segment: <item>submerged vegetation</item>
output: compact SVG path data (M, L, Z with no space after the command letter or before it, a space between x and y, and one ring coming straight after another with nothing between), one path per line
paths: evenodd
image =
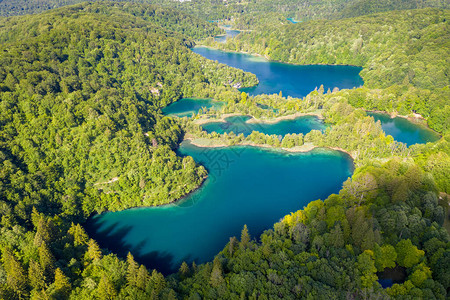
M241 35L225 44L226 49L259 53L272 59L294 63L353 64L363 66L364 86L353 90L314 91L304 99L284 98L279 95L249 97L232 87L237 85L249 87L258 82L254 75L207 60L189 50L200 37L208 44L220 30L212 24L177 10L140 4L99 2L80 4L32 16L0 18L0 299L190 299L343 298L354 299L375 297L445 299L450 289L450 236L443 226L450 192L449 89L449 11L433 9L400 11L333 21L317 21L292 25L271 24ZM200 185L208 172L190 157L179 158L174 151L186 135L217 140L226 144L251 143L288 148L305 145L342 148L353 155L357 168L338 194L312 202L305 208L286 216L258 238L253 240L245 226L239 239L233 237L212 262L201 265L183 263L177 273L167 277L136 262L132 254L123 259L103 249L88 236L81 225L91 213L168 203L185 195ZM242 136L205 134L193 120L163 116L160 110L181 97L212 97L227 103L218 111L203 111L194 118L219 117L226 113L240 113L266 120L298 113L320 114L331 127L304 135L268 136L254 132L246 138ZM385 135L380 126L360 108L408 114L419 113L428 121L429 126L443 135L438 142L407 147ZM405 281L386 289L380 288L377 273L396 267L405 272ZM229 9L242 7L231 0ZM191 12L202 5L194 0ZM213 10L211 16L222 18L218 10Z

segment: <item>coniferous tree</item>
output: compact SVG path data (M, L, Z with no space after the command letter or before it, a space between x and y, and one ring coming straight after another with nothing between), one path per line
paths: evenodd
M40 264L34 261L35 260L30 260L28 272L28 277L30 284L33 288L33 289L40 290L44 288L45 288L45 279L44 272Z
M107 299L107 300L111 299L115 299L117 295L117 293L112 283L104 274L101 278L97 288L97 294L99 299Z
M10 249L7 248L3 249L2 260L6 274L6 281L7 287L13 291L19 298L27 296L27 278L25 274L25 270L23 268L21 264L16 258Z
M240 247L244 249L245 249L249 246L250 240L250 236L248 230L247 225L244 225L243 230L242 228L241 236Z
M136 283L138 272L138 265L136 261L134 259L133 255L129 252L127 256L127 266L128 264L127 270L127 274L126 278L127 278L128 285L132 286L136 286L137 281Z
M53 289L54 288L53 294L58 297L65 298L69 295L71 289L71 285L69 281L69 278L62 272L60 268L55 269Z

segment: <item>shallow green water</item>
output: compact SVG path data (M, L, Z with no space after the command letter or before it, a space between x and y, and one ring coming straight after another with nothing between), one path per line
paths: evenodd
M281 135L283 136L290 133L301 133L305 134L314 129L317 130L322 130L326 129L325 124L315 116L304 116L289 120L283 120L279 122L271 124L259 123L246 123L247 120L252 118L248 116L233 116L225 119L226 123L220 122L213 122L202 125L202 128L209 133L214 132L220 133L220 134L233 132L237 135L243 133L245 137L252 133L252 130L271 135Z
M201 263L212 259L226 244L231 236L239 236L244 223L248 225L251 235L255 237L270 227L282 217L307 205L310 201L328 196L339 191L343 183L351 174L353 169L352 162L348 156L340 152L320 149L305 153L290 154L252 147L199 148L185 142L179 150L180 155L190 155L209 169L209 177L200 189L182 201L164 207L135 209L99 215L89 220L85 227L101 245L125 256L129 250L141 263L145 263L149 268L156 268L166 274L177 270L182 261Z
M217 101L210 99L189 98L185 98L177 101L162 109L162 112L167 115L181 117L186 117L184 116L190 117L201 109L208 108L206 109L215 108L215 109L219 108L225 104L224 102Z
M382 128L387 135L391 135L396 141L402 142L407 144L408 146L414 144L432 142L439 140L440 136L432 130L426 127L412 122L404 118L399 117L391 118L389 114L383 113L379 113L367 112L367 115L372 116L376 121L380 121Z

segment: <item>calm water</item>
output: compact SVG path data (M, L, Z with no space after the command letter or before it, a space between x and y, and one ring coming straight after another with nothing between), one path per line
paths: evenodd
M416 124L404 118L399 117L391 118L389 114L381 113L377 113L367 112L367 115L372 116L376 121L380 121L382 128L387 135L391 135L396 141L402 142L407 144L408 146L414 144L432 142L439 140L440 136L435 132L428 128L424 126Z
M299 21L297 21L293 18L287 18L287 20L294 24L299 23Z
M209 99L189 98L185 98L177 101L162 109L162 112L167 115L181 117L186 117L184 116L190 117L201 109L208 108L206 109L215 108L215 109L219 108L225 104L224 102L216 101Z
M182 261L201 263L211 260L226 244L231 236L240 237L240 232L244 224L248 225L250 233L254 238L270 227L282 217L307 205L310 201L328 196L339 191L344 180L351 176L353 168L352 163L348 156L339 152L321 149L305 153L289 154L252 147L199 148L185 142L179 150L181 155L189 155L208 168L209 176L203 187L179 203L162 207L135 209L99 215L89 220L86 228L103 246L125 256L129 250L142 263L146 264L149 268L156 268L166 274L177 270Z
M270 135L274 134L283 136L290 133L301 133L305 134L314 129L318 130L322 130L326 129L325 124L315 116L304 116L291 120L283 120L274 124L254 123L246 123L246 121L252 118L248 116L233 116L225 119L227 123L219 122L213 122L202 125L202 128L209 133L213 132L213 131L221 134L233 131L237 135L243 133L245 137L252 133L252 131L256 131Z
M232 30L230 25L223 25L222 27L226 32L226 34L217 36L214 37L215 41L222 43L225 43L228 38L233 38L239 34L241 32L238 30Z
M358 87L363 85L363 81L359 74L362 68L351 66L308 65L304 66L281 63L268 61L260 57L253 56L248 54L228 52L202 47L194 47L193 51L209 59L218 61L225 64L256 74L260 82L256 87L241 89L251 95L266 94L272 94L282 92L283 96L304 97L323 83L326 92L329 87L331 90L335 87L342 89Z

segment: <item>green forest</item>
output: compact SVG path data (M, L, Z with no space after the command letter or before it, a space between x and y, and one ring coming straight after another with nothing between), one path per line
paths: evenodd
M447 299L450 292L450 236L448 230L450 152L449 15L448 5L440 1L328 1L227 1L157 1L153 4L121 2L92 2L51 9L80 1L11 1L1 2L0 35L0 299L399 299ZM307 146L340 148L354 157L355 171L338 193L309 203L307 207L287 215L260 236L254 236L245 225L240 237L232 237L213 261L199 265L184 262L177 273L166 276L137 262L131 252L123 258L103 248L85 232L82 224L93 214L136 207L161 205L173 202L199 187L208 175L208 171L191 157L179 157L175 151L186 136L229 144L254 144L280 148ZM188 49L199 43L232 51L245 51L263 55L272 60L302 64L348 64L362 66L363 87L347 90L324 91L322 87L302 99L272 95L248 96L232 86L250 87L259 83L255 75L208 60ZM229 134L206 134L194 120L219 117L228 113L239 113L266 120L298 113L319 114L330 127L323 132L286 135L283 139L255 132L248 136ZM410 146L394 141L364 110L377 110L407 115L417 113L443 137L437 142ZM161 109L181 98L196 96L227 102L220 110L202 110L192 119L163 116ZM232 19L238 27L253 29L222 45L214 42L212 37L223 32L216 24L207 20ZM399 273L403 281L383 290L378 281L382 273ZM288 25L286 16L306 22ZM258 14L270 14L266 24Z
M348 98L350 104L372 110L395 112L405 115L415 112L426 118L430 127L441 133L448 133L450 121L448 112L450 109L448 101L450 97L449 83L450 49L449 42L449 10L424 9L426 10L398 11L373 15L369 18L362 17L331 21L317 21L288 25L262 25L250 32L243 32L235 39L228 40L226 44L215 43L211 38L204 41L206 45L232 51L243 51L260 54L271 60L301 64L330 64L363 66L363 70L360 74L364 80L364 87L359 89Z

